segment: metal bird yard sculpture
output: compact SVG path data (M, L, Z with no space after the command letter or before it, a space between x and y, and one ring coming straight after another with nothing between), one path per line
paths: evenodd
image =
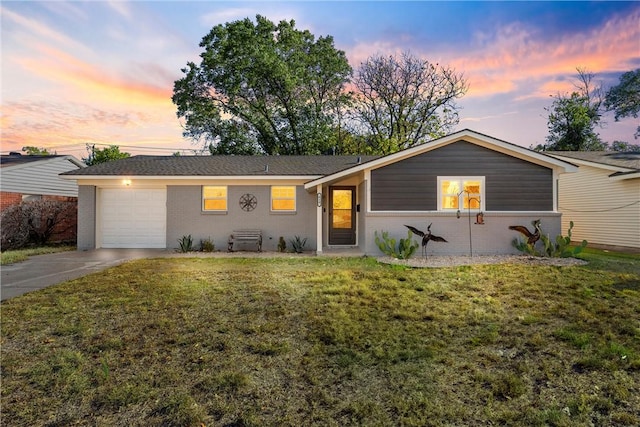
M448 242L443 237L437 236L432 234L430 229L432 224L431 222L428 227L426 233L411 226L405 225L411 232L418 236L422 237L422 243L421 241L422 251L422 255L427 259L427 245L429 241L442 242Z
M531 222L534 228L533 232L529 231L527 227L519 225L511 226L508 227L509 229L517 231L524 235L527 239L527 244L534 246L536 242L540 239L541 232L540 225L541 221L538 219Z

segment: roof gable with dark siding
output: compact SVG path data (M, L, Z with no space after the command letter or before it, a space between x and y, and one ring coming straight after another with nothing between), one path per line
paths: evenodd
M375 211L428 211L437 210L437 176L485 176L485 206L488 211L541 211L553 209L553 174L551 169L505 154L464 141L458 141L371 171L371 208Z

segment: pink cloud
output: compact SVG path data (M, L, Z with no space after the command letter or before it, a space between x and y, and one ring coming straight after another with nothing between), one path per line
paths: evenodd
M430 61L447 65L464 74L470 84L470 90L465 97L484 97L517 92L519 97L545 97L562 88L558 80L576 75L576 67L585 68L595 74L614 71L624 71L634 68L634 60L640 55L640 8L630 14L615 16L600 27L590 31L566 36L557 40L547 40L535 29L518 22L503 27L490 34L480 33L475 35L474 43L466 51L450 46L439 51L422 52L413 50L414 54L420 55ZM368 57L374 54L397 54L403 50L395 39L370 43L359 43L347 50L351 64L356 67ZM571 90L570 83L566 83L565 90Z
M163 87L120 77L101 67L97 67L74 56L47 45L40 45L36 48L44 56L38 57L28 57L16 58L17 62L32 73L51 81L68 86L80 97L87 97L94 100L98 99L111 104L155 104L171 104L172 87L170 83Z
M148 108L142 111L135 111L113 107L95 107L89 104L74 102L28 101L24 102L10 102L3 105L2 126L2 151L20 151L21 147L29 145L55 149L59 154L68 153L84 156L85 143L115 144L120 145L129 144L155 146L174 146L178 143L182 143L181 130L173 108ZM70 147L75 147L73 153Z
M112 65L102 65L103 60L65 36L50 30L47 26L14 14L13 18L31 34L36 33L43 36L36 39L12 34L15 40L20 40L20 49L5 50L3 57L4 66L9 67L14 78L29 82L29 94L4 98L1 118L2 132L2 152L19 150L26 145L33 145L80 156L85 155L85 143L124 144L171 146L183 145L182 132L171 99L174 75L161 65L149 62L128 63L124 72L114 69Z
M517 89L532 96L547 96L561 90L570 90L570 83L548 82L559 77L568 77L576 74L576 67L582 67L596 74L606 72L632 69L632 61L639 55L640 25L640 10L626 16L616 16L601 27L590 32L571 35L552 43L539 40L536 34L514 24L499 31L494 38L462 58L454 59L450 62L456 69L464 70L470 79L471 89L468 96L484 96Z

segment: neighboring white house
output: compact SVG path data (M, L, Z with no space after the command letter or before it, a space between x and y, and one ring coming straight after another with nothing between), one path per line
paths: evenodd
M562 215L562 230L565 235L571 221L575 222L572 232L574 241L587 240L589 244L640 249L640 152L590 152L556 151L546 153L560 159L580 166L577 173L560 175L558 192L559 198L558 208Z
M78 185L74 182L60 178L58 174L85 167L84 163L70 155L56 155L44 156L22 155L18 153L0 156L0 197L2 210L9 206L19 203L24 200L46 197L55 198L78 198Z

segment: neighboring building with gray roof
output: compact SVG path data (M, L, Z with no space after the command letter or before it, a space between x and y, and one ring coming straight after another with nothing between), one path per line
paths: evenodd
M2 211L9 206L20 203L24 200L31 200L45 197L70 198L76 198L78 194L78 188L77 183L63 179L58 175L64 172L81 169L85 167L84 163L69 155L22 155L18 152L0 156L0 195Z
M386 231L395 239L408 236L404 223L424 230L432 222L432 231L446 238L449 243L429 246L429 250L445 254L469 254L471 227L473 231L475 253L515 253L511 241L517 236L507 225L529 224L533 219L542 219L544 231L555 236L560 230L560 215L557 211L555 185L559 175L578 169L570 163L470 130L463 130L425 144L385 156L136 156L61 174L64 179L75 180L79 186L78 249L109 247L176 248L182 236L191 235L194 240L212 239L217 249L226 249L228 236L236 230L261 230L264 250L276 251L280 236L288 243L297 236L307 239L307 249L318 253L335 248L354 248L366 254L381 254L374 237L376 232Z
M562 229L567 230L571 221L574 221L573 240L586 239L590 244L624 248L640 251L640 152L615 152L599 151L587 152L565 151L548 152L548 154L562 160L570 162L579 166L578 173L561 176L559 182L559 209L562 213Z

